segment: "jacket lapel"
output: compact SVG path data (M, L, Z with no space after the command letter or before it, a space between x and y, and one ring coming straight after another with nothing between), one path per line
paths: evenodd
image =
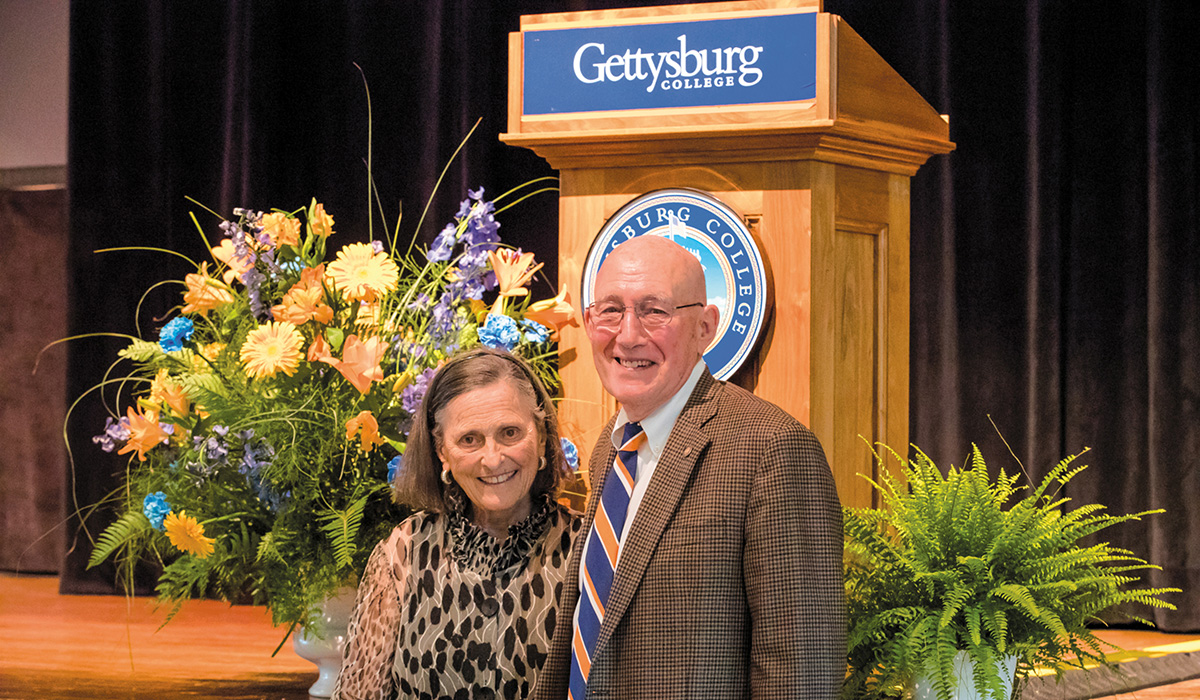
M695 467L711 441L701 428L715 413L715 398L721 387L706 369L675 424L624 542L593 657L598 656L615 629L636 591L663 532L674 514ZM615 458L615 451L609 457Z

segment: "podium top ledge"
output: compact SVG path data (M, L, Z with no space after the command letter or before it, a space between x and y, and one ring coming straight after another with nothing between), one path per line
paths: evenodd
M525 15L520 18L520 31L533 31L566 28L596 27L617 24L686 21L782 14L788 11L807 12L823 12L823 0L735 0L737 1L581 11Z

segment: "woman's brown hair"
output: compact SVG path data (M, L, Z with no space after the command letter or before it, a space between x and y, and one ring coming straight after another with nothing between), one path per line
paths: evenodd
M466 498L457 483L445 484L440 479L443 465L437 453L443 427L436 423L446 406L457 397L475 389L489 386L499 381L510 381L532 404L540 436L544 441L543 462L531 485L530 494L535 502L543 493L556 498L571 476L561 445L556 413L551 397L530 366L522 359L505 351L481 347L460 353L445 363L432 378L414 419L403 458L403 465L394 482L394 498L396 502L420 510L444 512L454 509L454 503L466 503Z

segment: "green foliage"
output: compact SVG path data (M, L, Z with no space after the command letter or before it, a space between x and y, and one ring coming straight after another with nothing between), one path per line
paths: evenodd
M1053 667L1061 674L1064 664L1082 667L1087 662L1109 663L1088 623L1099 621L1101 613L1133 604L1174 609L1159 597L1179 589L1133 587L1140 579L1130 573L1155 568L1130 552L1105 543L1085 545L1083 539L1109 527L1161 511L1111 516L1097 503L1066 510L1069 499L1056 496L1086 466L1072 466L1078 455L1063 459L1032 491L1022 497L1017 475L1001 472L991 480L981 452L974 445L967 469L952 467L944 475L920 449L910 461L889 450L902 467L892 477L878 452L879 482L869 480L883 499L886 509L844 509L846 543L845 582L847 598L849 674L843 687L842 698L900 697L918 675L928 674L940 699L949 700L953 694L955 654L964 649L975 662L974 684L981 697L1001 697L1001 678L991 670L1003 655L1017 656L1017 677L1026 677L1036 666Z

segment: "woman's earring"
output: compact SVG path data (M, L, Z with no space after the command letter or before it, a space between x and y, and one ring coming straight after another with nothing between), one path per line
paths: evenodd
M451 473L449 469L443 469L441 473L441 478L442 482L446 485L450 485L452 482Z
M547 462L546 458L543 453L539 458L539 466L538 470L540 471L546 467Z

